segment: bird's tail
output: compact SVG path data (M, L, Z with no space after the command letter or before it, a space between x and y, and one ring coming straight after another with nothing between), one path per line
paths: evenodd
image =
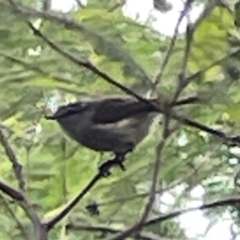
M202 103L202 99L198 96L192 96L178 100L175 104L174 102L174 106L178 106L190 104Z

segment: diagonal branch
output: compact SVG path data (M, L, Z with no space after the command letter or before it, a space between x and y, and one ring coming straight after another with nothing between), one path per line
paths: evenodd
M94 232L99 232L112 234L121 232L121 230L112 228L108 226L100 225L96 225L92 226L90 225L86 225L75 223L70 223L66 225L67 230L77 231L81 231ZM141 240L173 240L175 239L163 238L150 232L142 232L142 233L138 235L138 239Z
M153 171L151 184L148 201L146 205L142 215L140 219L134 226L130 227L131 230L129 231L126 230L128 235L127 236L125 232L123 232L121 238L125 238L134 232L136 237L139 235L144 225L144 224L148 218L150 212L154 203L156 197L157 187L157 183L159 178L161 162L164 148L168 139L174 131L174 129L169 129L170 120L169 115L170 110L171 112L171 107L165 106L169 108L167 109L166 109L163 120L164 125L163 123L162 139L156 148L156 157L155 162L153 166Z
M237 196L234 196L214 201L200 205L200 206L183 209L182 209L165 214L159 217L154 218L145 222L143 226L144 228L150 226L157 224L159 224L163 222L180 216L184 214L200 210L210 209L213 208L227 206L231 206L237 204L239 204L240 198L240 196L236 195ZM120 240L124 239L125 236L129 236L135 232L135 230L129 229L128 229L116 234L116 235L104 240Z
M164 188L157 190L156 193L164 193L176 187L182 183L188 181L189 177L190 178L199 170L204 166L206 162L202 162L198 165L197 165L195 169L190 172L184 177L176 181L175 181ZM121 202L130 201L140 198L144 198L150 195L148 190L147 192L134 194L129 196L119 198L101 202L97 202L99 207L104 206L108 206L112 204L121 203Z
M172 100L172 104L174 104L177 100L182 92L187 86L190 82L189 80L187 80L185 76L186 76L187 67L190 54L191 48L193 42L193 38L196 27L192 27L189 22L189 25L188 23L186 31L185 36L185 45L183 59L182 64L181 71L178 76L178 87L174 95ZM185 10L186 9L192 4L192 0L186 2ZM190 80L192 81L193 79Z
M21 192L12 187L7 184L6 184L1 181L0 182L0 190L11 198L16 201L23 201L24 199L24 197Z
M182 209L165 214L159 217L154 218L150 220L145 223L144 227L150 226L156 224L158 224L164 221L165 221L181 216L181 215L196 211L200 210L204 210L219 207L228 206L232 206L236 204L239 204L240 200L240 196L239 195L236 195L229 197L218 200L212 201L211 202L200 205L200 206Z
M82 199L97 183L100 180L107 175L104 175L103 171L109 173L110 173L110 171L117 163L117 166L119 166L119 162L114 161L114 159L112 159L102 164L104 165L100 166L99 171L92 179L82 191L58 214L48 221L43 221L43 224L46 230L49 231L53 228L54 228L56 224L64 218ZM125 159L121 160L124 161L124 160Z
M61 55L68 59L72 62L81 67L83 67L89 70L99 76L105 80L109 83L115 86L123 91L128 94L133 96L139 100L147 103L150 101L148 101L128 88L123 85L119 83L111 77L106 73L102 71L92 64L91 62L82 60L76 57L63 49L56 43L51 40L43 34L40 30L36 28L29 22L29 26L33 31L35 35L41 38L45 42L53 49Z
M57 223L62 220L65 216L71 212L71 211L82 199L96 184L102 177L102 173L98 173L80 193L58 214L48 221L46 221L43 223L47 230L48 231L49 231L54 228Z
M47 240L47 235L45 230L41 223L39 218L37 214L32 206L24 195L25 185L25 181L24 177L22 173L22 165L20 164L18 159L10 144L5 136L1 127L0 128L0 142L2 145L5 151L6 155L13 166L13 170L17 179L19 184L19 187L22 191L21 195L22 193L23 199L20 200L22 201L18 201L19 204L31 221L34 227L34 231L35 237L36 240ZM6 192L6 187L5 189L5 194Z
M5 151L5 152L9 159L12 164L12 165L14 172L19 184L19 188L23 191L25 191L25 181L22 170L22 166L19 161L13 150L11 146L4 135L4 134L1 128L0 129L0 141Z
M34 18L38 17L46 20L60 24L67 29L74 30L84 34L90 38L94 38L98 39L103 42L107 46L111 45L111 48L115 48L119 54L119 58L127 67L131 66L132 71L139 73L132 76L140 78L144 84L148 85L148 86L152 84L151 80L147 74L144 70L135 60L135 59L124 50L111 41L106 39L100 34L90 29L86 26L80 23L75 21L63 14L58 14L51 12L42 11L22 5L23 4L16 4L14 0L7 0L11 4L2 3L3 7L10 9L13 13L19 17L24 19L26 21L30 18ZM0 5L1 7L1 2Z
M174 30L174 34L172 38L168 49L165 57L161 66L160 71L156 76L153 82L153 86L154 86L158 85L161 80L162 77L165 69L169 61L173 51L178 35L179 28L182 21L186 15L187 11L188 12L191 5L193 1L194 0L188 0L185 5L184 8L181 13L179 17L176 25Z

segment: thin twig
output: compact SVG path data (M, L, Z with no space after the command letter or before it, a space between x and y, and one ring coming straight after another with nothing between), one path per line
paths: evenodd
M163 140L161 141L157 147L156 152L156 158L154 166L152 182L148 203L147 203L143 214L136 228L137 229L135 233L137 236L141 230L143 225L147 219L150 212L152 208L152 206L155 200L156 192L156 185L160 171L160 169L161 155L166 141L169 136L170 136L169 127L170 120L168 112L170 112L170 109L167 109L164 120L163 134L162 135ZM183 18L188 10L190 6L192 1L187 1L183 11L182 12L175 28L175 32L174 36L172 40L173 45L170 45L169 51L167 57L168 55L168 59L166 56L166 64L170 58L174 45L176 39L178 34L178 29L181 22ZM184 56L184 60L181 77L184 78L190 49L190 42L192 41L187 41L186 46L186 50ZM181 84L178 84L178 86L173 97L172 102L171 100L172 105L176 102L178 97L185 86ZM156 82L160 81L161 75L160 77ZM181 83L182 79L180 79L180 83Z
M186 42L184 51L184 55L182 63L181 72L179 73L178 80L178 86L177 90L174 95L172 101L172 106L176 102L181 93L187 86L190 82L191 81L186 80L185 74L186 75L188 60L190 55L191 45L192 47L193 36L195 28L191 28L191 27L190 23L187 27L186 34L185 39L186 37Z
M156 197L156 192L157 184L159 176L161 161L161 157L165 144L167 137L166 137L162 139L160 143L157 147L156 152L156 159L154 164L151 188L150 189L149 198L144 210L144 211L140 219L136 225L134 230L136 235L138 236L142 228L148 217L151 210Z
M196 211L201 210L209 209L218 207L236 205L234 204L239 204L240 200L240 196L238 195L234 196L233 196L226 198L224 198L219 200L215 200L208 203L203 204L199 206L182 209L165 214L159 217L154 218L146 222L144 226L145 227L160 223L161 222L169 220L180 216L184 214Z
M86 26L67 17L66 14L58 14L51 12L45 12L19 4L17 4L12 0L7 0L11 2L11 6L7 5L8 9L10 7L14 14L26 20L32 17L39 17L46 20L50 21L55 22L62 25L67 29L74 30L81 33L84 33L91 37L96 37L100 39L106 43L104 44L111 44L113 48L117 46L111 41L106 39L100 34L90 29ZM151 80L146 73L142 68L127 52L122 49L120 49L124 58L120 59L124 61L125 65L130 61L133 65L135 69L141 73L141 80L146 84L150 85L152 84Z
M142 228L148 217L154 203L156 196L157 186L158 178L159 180L161 162L163 151L167 140L173 132L173 130L170 131L169 128L170 121L169 114L168 114L171 108L169 106L165 113L163 120L163 124L162 139L158 145L156 149L156 157L155 162L153 166L153 171L151 185L149 196L149 198L142 215L140 219L136 225L132 229L135 233L136 237L139 235ZM127 233L130 234L130 233L131 232Z
M187 208L171 212L163 215L159 217L154 218L145 222L143 225L144 228L150 226L157 224L159 224L163 222L180 216L184 214L200 210L208 209L218 207L236 205L234 204L239 204L240 198L240 196L233 196L231 197L213 201L208 203L206 203L196 207ZM127 229L112 237L103 240L121 240L125 238L123 237L129 236L134 233L135 229Z
M121 230L112 228L108 226L100 225L93 225L95 226L86 225L75 223L70 223L66 225L67 230L78 231L98 232L99 232L112 234L121 232ZM138 239L141 240L173 240L175 239L164 238L150 232L142 232L142 233L138 235Z
M98 205L99 207L104 206L108 206L112 204L114 204L125 201L132 201L139 198L143 198L149 196L149 191L142 193L140 193L128 196L102 202L99 202ZM185 182L195 174L205 163L206 162L202 162L192 171L185 177L176 181L164 188L159 190L156 190L155 194L159 193L163 194L163 193L172 189Z
M9 159L12 164L12 165L14 172L19 184L19 188L23 191L25 191L25 180L23 175L22 166L17 158L17 157L14 152L11 146L4 135L4 134L1 128L0 129L0 141L5 151L5 152Z
M133 91L123 85L119 83L111 77L106 73L102 71L95 66L90 62L81 60L73 55L64 50L57 44L45 36L41 31L37 29L30 23L29 24L30 28L33 30L34 34L44 40L50 47L63 56L68 59L72 62L79 66L83 67L91 71L104 79L109 83L115 86L120 89L126 93L131 95L138 99L139 100L146 102L149 102Z
M63 210L58 214L50 220L46 221L42 221L45 223L43 223L47 231L49 231L70 212L82 199L96 184L97 182L103 178L103 174L100 166L99 170L99 174L98 172L87 185ZM111 160L110 161L112 163L104 165L104 172L110 172L110 171L116 164L117 163ZM108 161L106 162L107 164L108 162Z
M157 86L161 80L162 77L165 69L169 61L172 54L172 52L174 48L178 35L178 33L180 25L186 14L188 12L192 2L194 1L192 0L188 0L184 6L184 8L181 13L179 17L176 25L174 30L174 34L172 38L168 49L165 57L163 61L161 66L160 71L156 76L153 82L153 87Z

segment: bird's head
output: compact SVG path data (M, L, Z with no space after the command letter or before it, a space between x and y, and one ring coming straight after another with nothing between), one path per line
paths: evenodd
M55 113L51 116L45 116L46 119L53 120L59 120L65 118L67 118L74 115L83 113L88 107L88 104L85 102L75 102L77 103L72 103L65 105L60 106Z

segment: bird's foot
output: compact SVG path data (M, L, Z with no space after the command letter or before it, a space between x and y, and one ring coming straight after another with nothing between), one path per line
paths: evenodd
M102 164L99 168L100 173L103 177L107 177L111 175L110 169L114 166L118 165L121 169L123 171L127 170L126 169L123 163L124 159L124 155L116 155L114 158L107 161Z

